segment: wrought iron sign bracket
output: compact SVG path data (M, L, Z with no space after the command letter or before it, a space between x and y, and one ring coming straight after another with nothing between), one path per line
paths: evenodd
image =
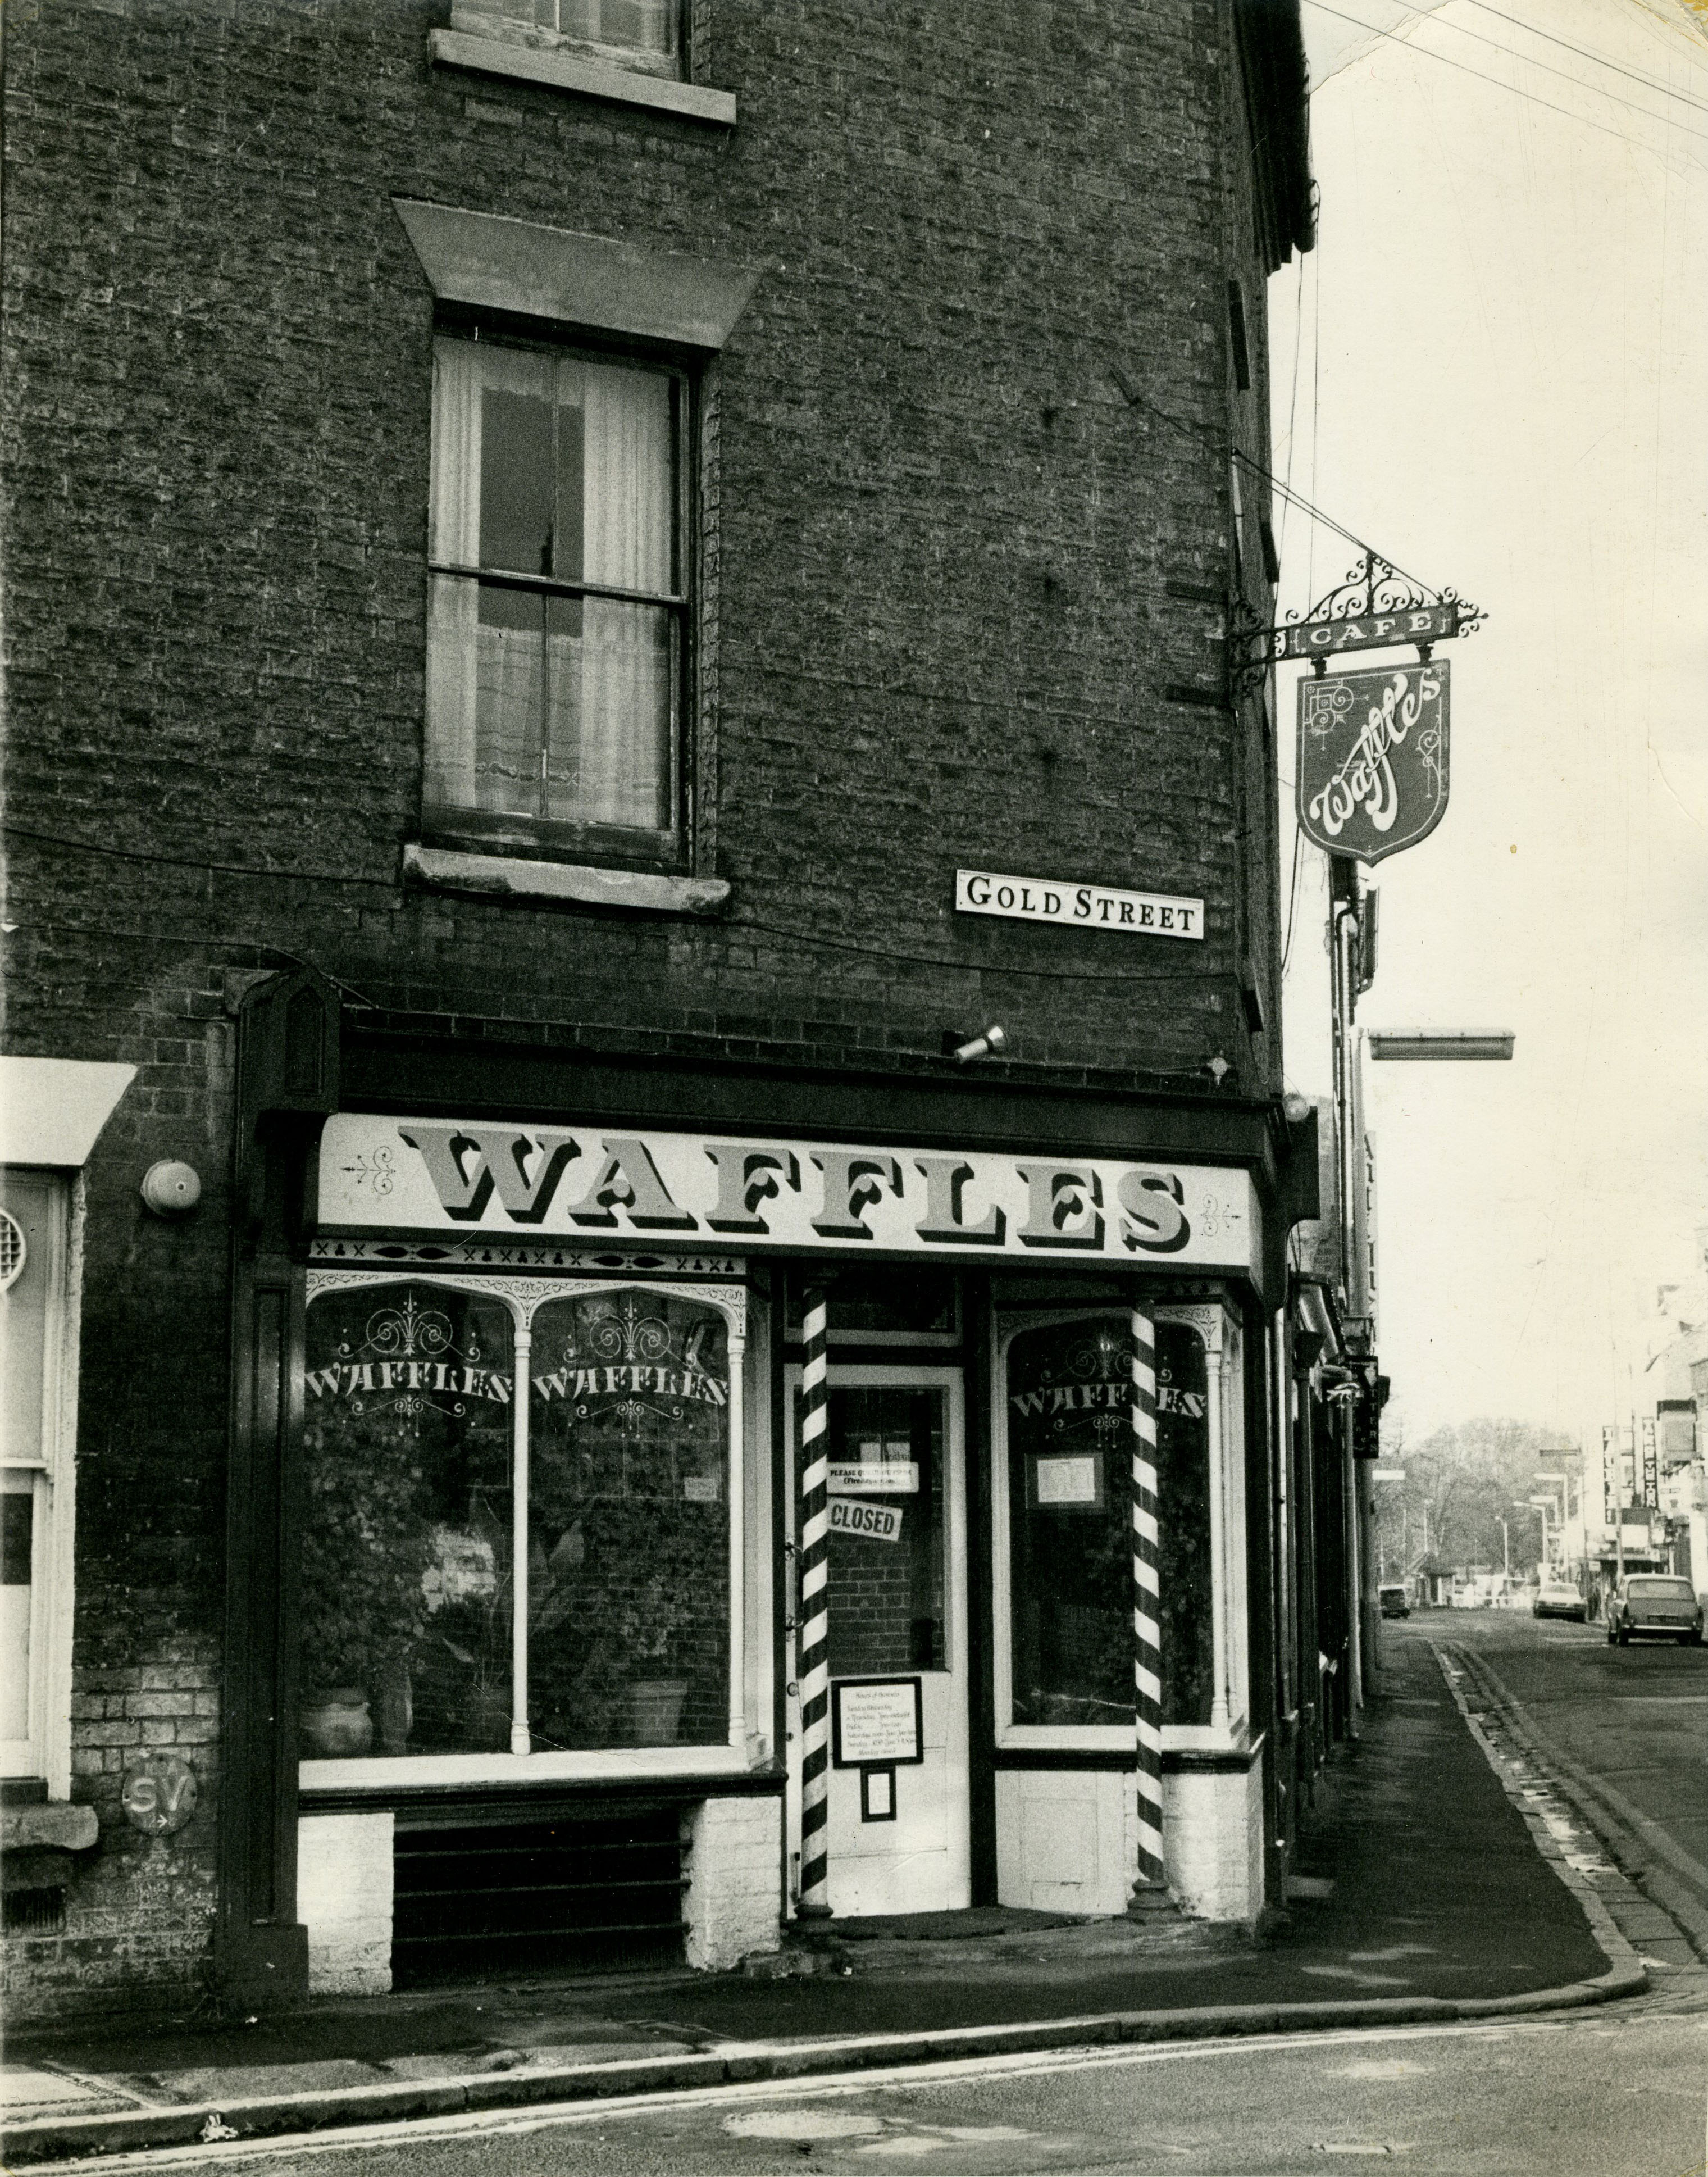
M1258 684L1274 663L1308 661L1319 677L1333 658L1347 652L1412 647L1422 663L1429 663L1435 643L1476 633L1486 616L1450 587L1433 591L1399 572L1390 561L1368 551L1339 584L1303 615L1291 615L1281 625L1265 626L1236 604L1232 628L1235 684L1243 689Z

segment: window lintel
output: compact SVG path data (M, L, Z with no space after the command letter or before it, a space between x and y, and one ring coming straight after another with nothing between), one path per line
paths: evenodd
M725 346L758 281L759 273L735 264L684 253L661 251L510 217L410 199L394 199L394 206L437 298L444 302L712 352Z

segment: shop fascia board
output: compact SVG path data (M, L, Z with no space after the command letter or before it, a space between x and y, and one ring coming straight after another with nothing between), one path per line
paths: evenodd
M498 1040L470 1022L439 1028L373 1024L346 1013L342 1054L344 1109L464 1116L498 1111L530 1119L574 1118L578 1123L819 1140L847 1140L1017 1153L1216 1163L1250 1170L1270 1189L1276 1182L1274 1108L1265 1101L1040 1080L1010 1065L982 1074L922 1060L917 1072L791 1064L672 1053L632 1058L566 1045L560 1050Z

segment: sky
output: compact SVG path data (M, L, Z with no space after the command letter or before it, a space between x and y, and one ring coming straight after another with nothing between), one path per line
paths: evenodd
M1485 1414L1536 1420L1577 1439L1640 1406L1657 1286L1690 1275L1708 1214L1708 6L1700 0L1452 0L1421 10L1377 0L1304 0L1320 223L1317 248L1276 276L1270 294L1275 469L1297 491L1412 574L1480 604L1487 625L1436 652L1452 666L1451 800L1433 837L1380 864L1380 965L1360 1026L1513 1028L1512 1064L1366 1064L1367 1108L1379 1165L1379 1348L1405 1436ZM1325 860L1291 833L1296 668L1281 672L1283 913L1291 916L1285 1039L1288 1086L1322 1094L1329 1084ZM1283 608L1306 608L1346 574L1354 548L1278 503Z

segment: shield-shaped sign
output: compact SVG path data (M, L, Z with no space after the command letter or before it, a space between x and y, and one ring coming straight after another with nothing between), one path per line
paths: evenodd
M1306 836L1330 853L1374 863L1424 838L1445 812L1449 790L1449 668L1444 663L1432 663L1305 678L1299 683L1297 787L1297 820Z

